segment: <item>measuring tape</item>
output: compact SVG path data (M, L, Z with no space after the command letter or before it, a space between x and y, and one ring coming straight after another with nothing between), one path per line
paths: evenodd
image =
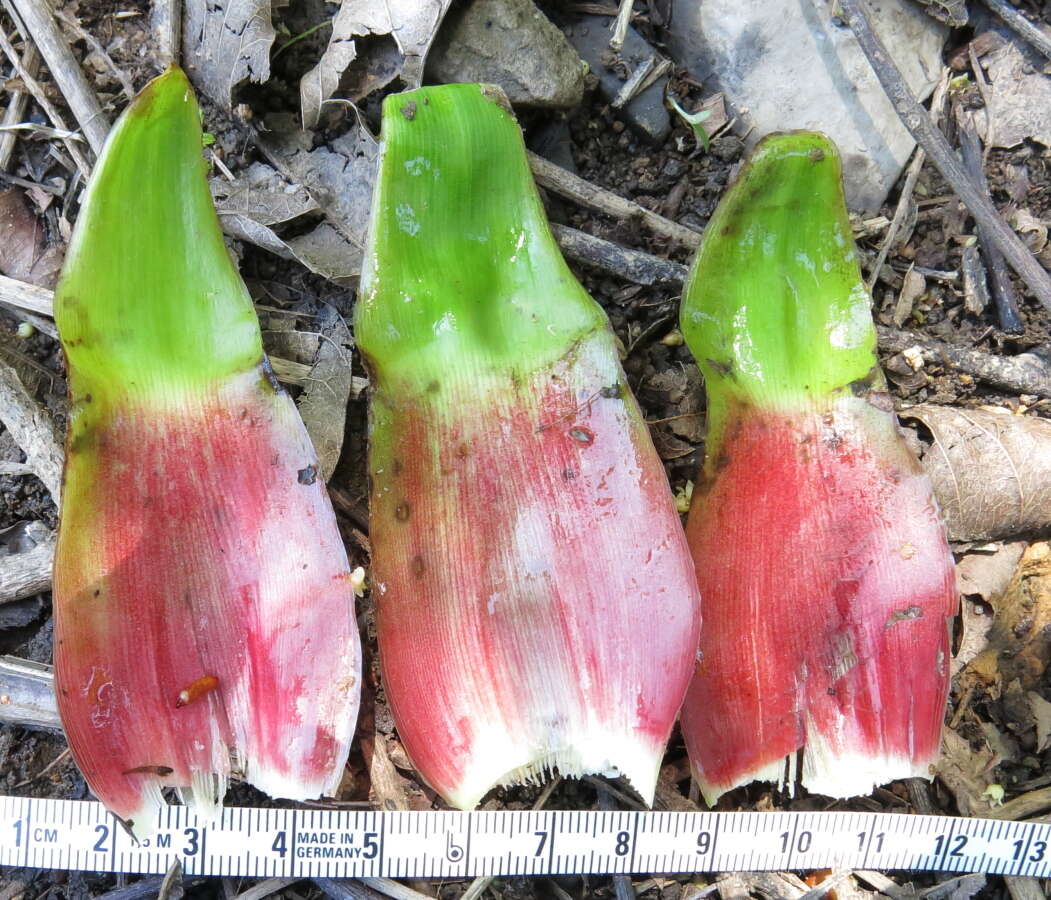
M981 819L869 813L711 813L559 811L419 812L227 808L216 821L203 823L186 807L171 806L160 813L156 834L137 844L100 803L5 797L0 798L0 865L57 869L163 874L177 858L187 874L223 876L359 878L363 877L456 879L480 876L609 873L658 874L767 870L780 871L832 868L977 872L1046 877L1051 874L1051 825Z

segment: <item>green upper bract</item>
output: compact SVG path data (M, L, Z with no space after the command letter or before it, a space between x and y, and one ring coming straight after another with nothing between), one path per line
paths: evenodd
M704 372L716 425L730 400L766 407L796 406L819 399L869 376L876 362L876 341L868 294L862 282L844 200L839 156L834 144L820 133L796 132L768 136L758 146L710 220L686 284L681 309L681 326L686 340Z
M192 388L256 366L262 358L261 338L252 303L225 246L205 176L200 115L190 84L180 70L173 68L151 83L130 105L112 131L93 173L55 296L55 317L67 356L73 393L169 392L178 387Z
M435 378L451 370L528 372L563 357L577 339L608 324L603 313L570 273L552 237L528 165L521 133L497 90L469 83L425 88L388 97L383 108L383 145L369 241L355 321L357 342L381 382L386 375L414 381Z

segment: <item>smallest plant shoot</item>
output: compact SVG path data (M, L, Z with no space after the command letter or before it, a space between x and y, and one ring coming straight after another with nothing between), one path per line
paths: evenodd
M809 790L834 797L858 796L894 779L927 775L937 755L948 687L948 621L957 608L952 558L929 482L900 434L876 358L876 337L844 203L838 152L820 133L795 132L769 136L760 143L713 215L685 286L681 310L682 332L704 375L708 395L706 457L693 496L687 527L705 610L699 660L682 712L682 729L697 779L709 804L727 791L753 780L793 780L798 751L802 749L800 780Z

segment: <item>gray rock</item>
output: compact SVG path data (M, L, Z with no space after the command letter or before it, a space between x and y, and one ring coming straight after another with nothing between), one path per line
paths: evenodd
M539 11L531 0L474 0L466 5L449 11L429 55L426 72L429 79L441 82L484 82L498 85L504 90L512 104L550 108L572 108L579 104L583 96L585 69L583 62L560 31Z
M879 209L915 147L848 28L831 20L829 5L808 0L767 0L760 4L726 0L675 0L669 48L674 57L710 90L722 89L748 133L749 146L773 130L812 129L824 132L836 142L843 156L848 205L855 210L869 212ZM938 79L947 29L906 0L869 0L874 27L915 94L925 99Z
M629 73L647 60L656 58L656 52L634 28L629 27L620 54L613 54L609 47L611 18L603 16L583 16L568 32L569 40L599 79L599 90L607 100L613 101L625 83L621 73L625 66ZM671 126L669 113L664 103L664 94L668 79L664 77L636 96L621 111L626 123L637 133L656 144L662 143L670 132Z

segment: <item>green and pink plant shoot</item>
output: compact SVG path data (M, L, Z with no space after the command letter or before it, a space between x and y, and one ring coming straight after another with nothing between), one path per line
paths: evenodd
M471 809L492 786L537 778L556 766L562 774L622 773L647 800L654 790L660 760L694 664L699 618L696 584L685 540L659 458L625 379L607 318L571 275L553 240L529 169L520 131L498 89L466 84L420 89L385 100L381 165L356 321L357 339L373 379L370 435L371 529L379 647L386 691L404 746L425 779L452 805Z
M705 460L693 494L687 532L706 609L700 659L683 708L682 726L696 775L710 803L727 790L756 779L794 782L797 750L803 749L800 781L812 791L838 797L865 794L891 779L926 775L936 757L948 686L948 622L956 607L952 560L931 487L901 436L877 361L869 296L863 287L843 197L839 155L823 135L801 132L770 136L760 143L712 217L686 284L681 311L682 331L706 378L709 424Z
M178 788L206 815L221 805L227 778L234 773L273 796L300 800L333 793L340 781L356 716L360 674L360 652L347 559L309 438L290 398L276 381L262 350L260 331L250 298L225 247L205 178L199 109L184 73L172 68L144 88L115 126L92 176L55 297L55 315L68 363L71 408L54 583L56 685L61 716L73 755L92 790L139 837L153 830L164 788Z

